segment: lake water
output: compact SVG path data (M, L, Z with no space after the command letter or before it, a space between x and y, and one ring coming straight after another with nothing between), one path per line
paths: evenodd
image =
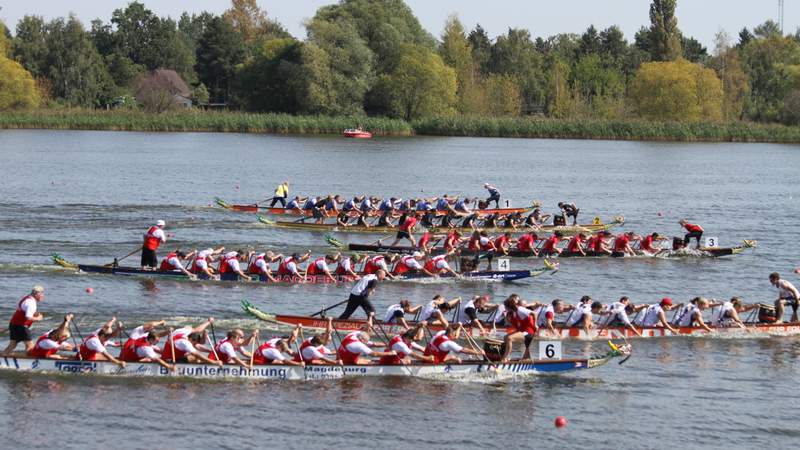
M50 319L33 327L40 332L66 312L74 312L84 334L114 314L131 324L162 317L174 323L195 323L210 315L218 318L217 333L234 326L266 328L242 314L239 303L246 298L266 311L303 314L347 298L346 286L229 286L80 275L53 268L48 259L53 252L81 263L107 263L137 247L146 228L157 219L166 219L174 244L187 249L223 245L231 249L250 246L287 252L311 249L316 255L328 251L322 234L274 230L257 223L254 215L230 213L211 206L216 195L230 201L251 202L269 197L278 181L290 179L292 194L435 196L445 193L484 196L483 182L493 182L516 207L539 200L550 213L558 201L576 201L586 218L625 215L624 230L682 236L678 221L682 216L699 223L724 246L736 245L744 239L757 239L759 248L731 258L676 260L649 259L563 260L558 274L512 284L383 283L373 297L379 311L405 296L418 304L436 294L463 296L487 292L498 302L514 291L527 299L576 301L585 293L606 302L627 294L636 303L656 302L665 295L681 302L698 295L716 298L742 297L746 302L771 302L777 296L766 277L774 270L795 282L791 269L799 264L796 226L800 221L800 147L783 145L658 143L459 138L407 138L355 141L338 138L196 133L167 134L63 131L0 131L0 316L10 316L17 300L34 284L45 284L48 294L40 307ZM399 379L347 380L317 383L277 383L171 382L0 374L0 431L11 446L85 448L89 442L124 448L250 447L301 448L354 448L378 444L389 448L564 447L634 448L794 446L799 433L793 412L800 356L800 338L768 339L682 339L635 342L635 355L623 367L615 364L580 373L511 382L462 382ZM568 343L564 349L573 356L602 351L603 344ZM567 416L569 427L559 430L552 426L555 415ZM535 267L541 262L513 260L511 268ZM84 440L89 424L97 433ZM124 262L138 263L138 254Z

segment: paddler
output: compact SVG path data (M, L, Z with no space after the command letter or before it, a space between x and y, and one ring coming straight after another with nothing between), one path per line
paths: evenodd
M561 215L563 219L562 224L566 225L569 217L573 217L573 226L577 226L577 218L580 211L577 207L575 203L559 202L558 206L561 212Z
M425 231L419 240L417 244L416 249L426 254L430 254L436 242L437 242L446 236L444 235L434 234L429 231ZM434 243L430 242L435 239Z
M298 264L308 260L312 252L308 249L304 254L294 253L290 256L283 257L279 265L277 273L282 282L284 280L295 282L304 282L304 276L299 272Z
M27 352L27 356L34 358L45 359L73 359L72 355L66 357L58 354L59 351L71 352L75 349L73 345L67 342L70 337L69 324L73 318L73 314L68 314L57 328L49 331L38 338L36 342Z
M442 295L436 294L431 301L424 305L418 319L419 322L426 322L431 325L440 325L447 326L449 323L444 314L457 306L461 300L461 296L447 301Z
M529 254L537 257L539 253L536 247L536 243L539 237L534 232L530 232L522 235L517 239L517 250L526 254Z
M176 251L169 253L161 262L158 270L166 272L171 271L179 271L183 273L188 277L194 281L197 277L184 267L184 261L187 259L192 257L195 253L194 251L189 253L188 254L177 249Z
M387 342L387 350L394 351L395 355L382 357L378 363L382 365L391 365L410 364L414 360L425 363L431 363L435 361L433 355L426 356L419 352L424 352L425 348L417 342L423 339L426 325L424 322L417 326L393 337Z
M369 297L377 287L378 283L385 279L386 273L382 270L378 270L375 274L365 274L361 279L356 282L351 291L348 300L345 310L339 317L339 320L347 319L360 307L369 318L375 313L375 309L369 299Z
M593 299L587 295L581 297L579 303L575 305L571 305L565 308L565 310L570 312L565 321L565 327L570 328L582 328L588 337L593 326L592 314L593 306Z
M205 345L208 341L208 335L206 330L215 319L209 318L203 323L195 327L187 326L174 330L167 338L161 353L164 360L174 363L197 363L202 362L222 366L223 362L210 359L203 354L212 350Z
M606 238L611 236L611 233L607 231L599 231L590 237L587 241L586 247L586 251L593 252L594 256L611 255L613 254L612 250L607 246Z
M501 235L495 239L494 244L497 252L505 256L508 256L511 245L515 243L510 232L506 232Z
M356 280L360 280L360 276L356 273L355 269L356 265L361 263L367 256L363 255L353 254L355 255L344 255L340 257L337 267L334 273L338 276L349 276Z
M423 253L416 251L410 255L402 256L397 262L392 271L392 275L401 276L408 274L416 274L421 273L427 276L435 278L439 276L426 268L419 262L425 257Z
M539 207L535 207L531 213L525 218L524 226L536 229L540 228L541 225L550 218L550 215L543 215Z
M559 299L554 299L550 304L538 306L534 311L536 318L536 325L539 330L543 329L548 331L552 337L561 338L559 331L555 327L555 319L556 315L567 311L563 300Z
M259 277L260 281L277 282L270 268L270 264L279 261L284 257L281 253L276 255L271 251L266 251L268 252L257 253L252 256L248 264L248 274Z
M337 354L342 364L355 365L366 365L373 364L372 360L365 357L387 357L396 356L396 352L392 351L376 351L371 348L377 344L370 342L370 335L368 331L354 331L341 338L341 343L337 350Z
M631 232L622 233L616 236L613 247L613 251L616 253L621 253L627 256L635 256L636 254L635 250L631 247L631 243L641 239L641 237L637 236L633 231L629 231Z
M628 311L635 311L635 309L630 303L629 297L623 296L618 301L606 306L599 314L601 318L597 321L601 328L616 327L622 327L630 329L637 336L641 337L641 333L634 326L629 318Z
M446 252L451 252L458 251L463 241L462 235L460 231L456 229L452 229L448 234L444 242L443 246Z
M304 216L305 212L302 207L301 203L309 199L306 197L295 196L285 207L286 211L294 213L298 215Z
M424 265L424 269L435 276L448 274L459 279L463 279L462 275L458 273L449 266L448 259L453 253L447 253L435 256L428 259Z
M558 255L563 251L558 246L561 239L562 235L560 231L555 231L550 237L545 240L543 245L539 253L546 256Z
M696 248L701 248L700 240L703 234L704 230L700 225L694 224L689 222L685 219L681 219L679 223L687 232L684 238L684 246L688 246L692 238L695 238L697 243Z
M402 239L408 239L412 247L416 247L416 242L413 234L418 220L413 212L411 213L404 213L399 220L399 226L395 241L388 246L393 247L397 245Z
M465 326L477 328L482 336L489 334L489 330L484 327L481 321L478 317L478 313L487 314L497 310L499 305L493 305L489 303L489 295L475 295L473 299L467 302L459 302L458 309L456 312L455 322L459 323Z
M439 364L451 362L456 363L461 363L461 359L449 353L459 353L479 356L484 355L482 351L475 350L463 347L456 343L460 336L461 324L454 323L447 326L445 330L440 331L433 336L425 350L424 356L433 356L433 364Z
M759 308L759 304L748 305L744 305L739 297L732 297L730 301L724 302L721 304L719 309L712 314L712 322L715 327L731 327L736 326L743 329L747 329L745 325L739 317L739 313L745 312L754 309Z
M191 266L190 272L199 276L202 278L214 278L214 272L210 265L215 256L219 255L224 251L225 247L221 247L217 249L210 248L197 252L197 253Z
M218 271L221 280L226 281L238 281L241 277L247 281L252 281L251 277L243 272L240 262L247 262L252 253L246 253L240 249L241 250L229 252L223 255L219 262Z
M483 187L489 192L489 196L486 200L487 207L491 202L495 202L496 208L500 208L500 193L498 189L494 186L488 183L484 183Z
M400 256L396 254L387 254L385 255L376 255L371 257L366 260L363 270L364 274L374 274L380 270L384 271L386 277L387 277L393 280L397 278L391 274L391 270L389 265L394 263Z
M10 341L2 355L8 355L16 349L17 345L21 342L24 344L26 352L30 351L34 346L30 331L30 326L35 322L43 320L43 315L38 310L38 305L44 298L44 287L36 285L29 294L23 297L18 303L16 309L11 318L9 324L9 333Z
M296 361L291 357L296 355L290 348L291 343L296 341L298 334L302 327L299 323L292 332L290 336L275 337L267 340L260 345L253 354L253 365L267 365L271 364L282 365L298 365L303 366L306 364L301 361Z
M397 304L393 304L388 307L384 316L383 323L388 324L398 324L404 327L406 330L410 328L405 318L405 314L415 315L422 309L422 305L413 306L408 299L403 299Z
M164 231L166 224L164 220L158 220L155 225L150 227L144 235L143 239L141 259L141 265L142 269L156 269L158 266L158 259L156 251L160 245L167 242L167 237Z
M251 334L247 341L245 341L243 330L237 328L228 332L225 338L218 342L213 351L209 352L207 358L213 361L219 360L224 364L235 364L248 369L252 368L249 362L252 355L243 348L251 344L258 336L260 330L254 330ZM239 353L246 358L247 362L239 358Z
M487 271L492 271L492 262L497 249L494 242L485 230L481 230L478 234L477 245L479 250L474 259L475 266L477 271L480 258L487 258Z
M170 331L166 330L158 332L154 329L165 324L164 320L145 323L135 328L128 334L128 338L120 350L119 359L126 362L154 362L171 371L174 367L161 358L161 350L157 346L160 337L168 336Z
M662 237L657 233L655 232L642 238L639 248L643 251L652 254L659 253L662 249L657 243L660 241L665 241L669 239Z
M710 303L708 300L702 297L696 297L688 303L681 306L676 315L672 318L671 324L676 327L691 327L696 326L701 328L710 333L714 330L708 326L703 319L703 311L709 307Z
M666 314L665 311L672 309L672 300L668 297L664 297L659 303L653 304L646 307L643 314L636 318L635 323L641 327L662 327L667 329L674 334L678 334L678 330L671 325L666 318Z
M791 322L798 322L798 303L800 300L800 293L794 285L788 281L781 279L780 274L776 272L774 272L769 275L769 280L772 285L778 289L778 297L775 303L776 316L778 320L776 323L782 323L785 306L787 304L791 306L793 311L791 318Z
M567 245L566 252L572 254L579 254L582 256L586 256L586 253L583 248L584 243L587 238L586 234L580 233L571 238Z
M524 344L524 351L521 359L525 360L530 359L530 345L536 333L536 317L532 310L519 305L521 298L516 294L511 294L504 302L506 314L506 320L510 327L504 339L505 346L505 350L502 356L502 361L507 362L512 351L514 343L522 341Z
M328 317L325 332L315 335L304 340L299 347L299 352L294 356L294 361L299 362L303 362L306 364L318 364L337 365L340 363L337 359L331 358L328 355L336 354L325 346L331 341L331 334L333 329L332 324L332 318Z
M276 203L280 203L282 207L286 208L286 200L289 194L289 181L285 181L278 185L274 191L274 195L271 199L270 208L275 207Z
M329 265L339 261L340 256L338 253L334 255L328 254L323 257L320 257L311 262L306 269L306 276L315 276L320 275L334 283L338 281L331 272Z
M83 341L79 349L80 359L86 361L108 361L118 365L125 369L126 363L116 358L110 354L106 347L112 337L115 336L119 329L115 332L113 328L117 318L111 318L105 325L94 332Z

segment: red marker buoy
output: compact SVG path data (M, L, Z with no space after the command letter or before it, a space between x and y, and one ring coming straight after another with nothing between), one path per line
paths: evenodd
M557 428L561 428L566 426L568 422L566 418L562 416L559 416L555 418L555 425Z
M88 287L87 289L86 287L86 291L88 294L92 294L93 293L93 289L92 287Z

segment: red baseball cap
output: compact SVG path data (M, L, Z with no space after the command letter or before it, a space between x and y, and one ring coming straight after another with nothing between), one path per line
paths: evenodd
M671 306L672 304L672 299L668 297L663 297L660 303L663 306Z

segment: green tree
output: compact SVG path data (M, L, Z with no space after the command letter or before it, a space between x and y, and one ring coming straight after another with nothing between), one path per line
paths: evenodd
M20 64L6 57L5 54L0 54L0 111L19 108L26 108L37 107L39 103L39 96L35 81L29 72ZM5 36L0 29L0 44L6 45ZM4 27L1 22L0 27Z
M758 38L765 39L778 38L782 37L782 33L780 27L777 23L772 20L768 20L761 25L754 27L753 33L757 39Z
M486 104L488 107L488 114L495 116L517 116L521 113L522 101L518 81L511 75L494 75L487 76L484 82L485 88Z
M681 44L681 36L675 14L676 0L653 0L650 6L650 18L651 22L650 37L651 57L657 61L673 61L681 57L682 53Z
M722 83L724 95L722 110L724 120L741 120L745 101L750 93L750 89L747 76L743 69L739 55L739 49L730 47L730 39L726 32L719 32L715 37L716 45L714 56L709 59L708 65L716 72Z
M268 18L267 13L258 6L256 0L232 0L231 4L231 8L223 13L223 18L230 23L233 28L240 36L249 49L254 49L266 40L278 38L287 38L291 37L287 31L277 22Z
M492 73L499 74L512 75L520 82L520 91L522 95L523 110L536 109L545 104L547 82L543 67L543 57L536 49L530 38L530 34L527 30L509 29L507 34L499 36L493 46L489 66Z
M219 103L227 102L230 95L230 85L236 73L236 66L244 62L245 54L245 47L241 35L235 31L232 25L226 20L219 17L214 17L206 24L204 33L198 41L196 70L200 81L208 88L211 101Z
M717 120L722 119L722 84L713 71L682 59L670 62L653 62L642 64L631 84L630 94L639 115L650 120L684 121Z
M695 63L704 63L708 57L707 49L701 43L695 39L690 37L682 37L683 57L689 61Z
M602 46L602 42L599 34L595 27L591 25L580 38L580 42L579 53L582 55L587 55L600 53Z
M99 106L106 102L113 93L114 86L113 81L107 71L102 59L79 20L75 16L71 16L66 20L62 18L56 19L46 25L46 42L48 53L45 64L47 71L46 75L51 82L52 94L71 105L82 106Z
M456 76L453 69L444 64L440 56L429 49L421 46L406 44L401 48L401 54L396 70L389 74L382 76L378 86L383 98L389 101L387 110L392 116L402 118L409 121L422 117L437 115L445 115L453 113L456 100Z
M45 24L43 18L39 16L26 15L19 22L16 27L16 36L13 42L13 53L14 59L20 62L24 68L30 72L36 78L44 76L46 71L45 60L48 52L45 40L46 35L45 30Z
M603 67L601 59L596 53L583 57L577 62L573 70L572 81L574 89L587 101L590 102L597 96L606 96L617 97L622 95L624 91L624 86L620 73L614 68L607 68Z
M196 48L198 43L205 32L207 25L216 17L212 13L204 11L199 14L190 14L183 12L178 22L178 30L186 36L191 44L191 48Z
M763 121L776 121L783 107L783 100L792 88L791 67L800 64L800 44L792 38L775 36L768 38L754 39L740 49L740 54L744 63L744 67L750 81L751 95L745 106L745 113L751 119Z
M613 66L618 68L622 68L628 51L628 44L624 37L623 33L618 26L612 26L600 32L599 37L600 43L599 52L602 57L603 63L607 66Z
M488 64L491 54L492 43L485 30L478 24L469 34L468 38L472 53L472 57L475 64L483 74L488 72Z

